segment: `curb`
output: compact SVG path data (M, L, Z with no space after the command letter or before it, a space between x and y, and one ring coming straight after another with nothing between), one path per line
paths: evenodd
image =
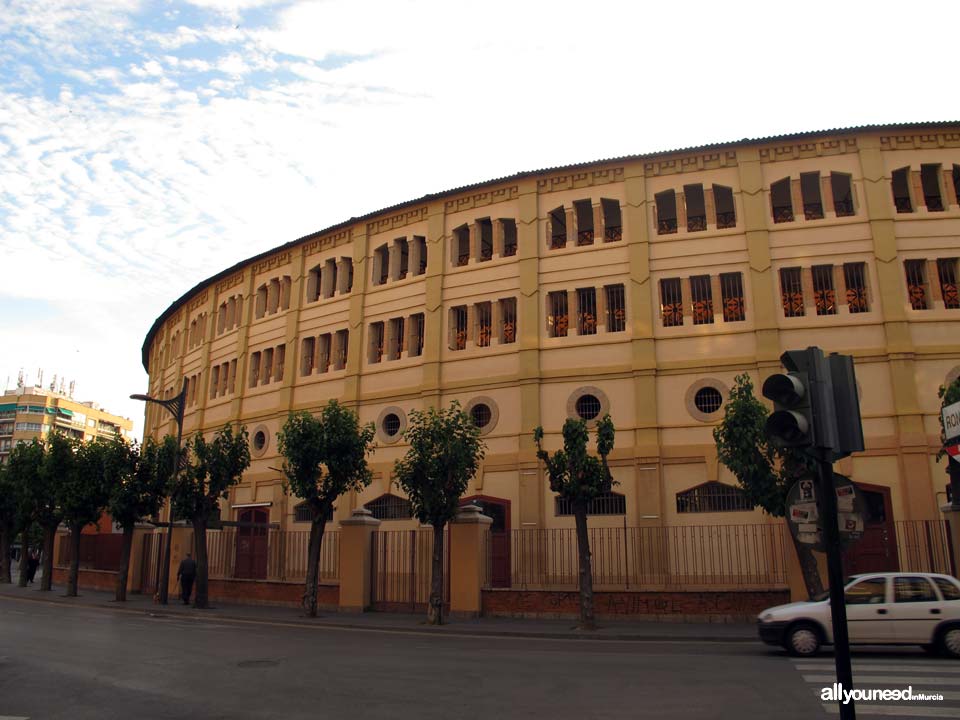
M576 641L695 643L751 643L760 641L757 637L735 636L701 635L695 637L671 636L656 634L633 633L592 634L582 631L539 631L484 629L447 624L439 627L422 624L413 627L345 622L329 622L322 619L313 620L303 617L270 619L228 614L210 614L206 611L190 610L171 612L164 610L143 609L102 603L69 604L54 599L22 597L15 595L0 593L0 599L38 603L54 606L63 606L161 618L216 622L220 621L237 623L335 630L379 632L401 634L429 634L452 637L494 637L510 639L542 639Z

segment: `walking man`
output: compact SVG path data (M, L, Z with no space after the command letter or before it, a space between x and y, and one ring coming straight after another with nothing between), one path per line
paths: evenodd
M177 578L181 586L181 596L184 604L189 605L194 581L196 576L197 568L196 563L193 559L189 551L181 562L177 574Z

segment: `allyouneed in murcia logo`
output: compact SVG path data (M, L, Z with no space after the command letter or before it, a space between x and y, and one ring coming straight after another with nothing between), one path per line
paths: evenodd
M880 689L876 688L847 690L843 688L842 683L835 683L830 687L824 687L821 691L821 701L837 701L847 705L851 700L858 701L943 701L943 695L938 693L913 693L912 685L902 689Z

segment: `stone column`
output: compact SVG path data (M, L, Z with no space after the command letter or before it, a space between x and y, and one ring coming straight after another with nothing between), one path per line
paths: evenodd
M340 567L339 612L362 613L371 606L372 596L371 578L372 538L380 523L364 506L354 510L351 517L341 521L340 540Z
M482 514L478 506L471 504L462 507L450 525L450 616L455 617L478 618L482 611L482 590L486 573L486 562L487 540L493 519Z

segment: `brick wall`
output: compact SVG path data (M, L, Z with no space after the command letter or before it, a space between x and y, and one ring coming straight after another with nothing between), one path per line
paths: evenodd
M78 589L107 591L114 592L116 588L117 572L87 569L80 569L78 583ZM67 586L69 575L69 568L54 567L52 575L52 581L54 585Z
M777 591L681 592L594 592L595 613L596 617L669 620L711 620L716 621L753 620L755 615L768 607L789 602L789 590ZM482 594L482 613L488 616L559 618L579 618L579 592L495 590L484 590Z

